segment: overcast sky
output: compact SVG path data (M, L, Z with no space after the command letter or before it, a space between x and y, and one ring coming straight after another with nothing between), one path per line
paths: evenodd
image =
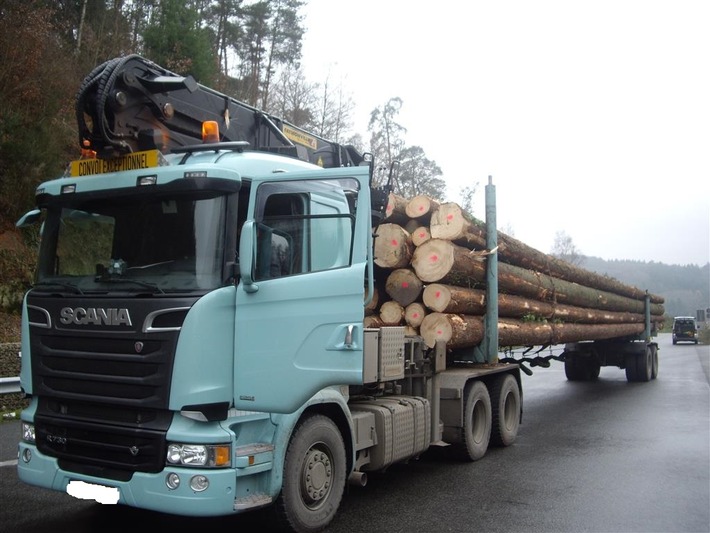
M310 82L324 82L327 73L353 95L357 130L367 139L366 125L371 111L396 96L404 101L399 121L407 129L406 144L421 146L443 171L449 201L459 201L461 187L479 183L473 214L484 219L484 187L490 175L496 188L498 228L537 249L550 253L557 232L564 231L582 254L604 258L704 265L710 258L710 0L512 0L415 2L411 0L306 0L303 64Z

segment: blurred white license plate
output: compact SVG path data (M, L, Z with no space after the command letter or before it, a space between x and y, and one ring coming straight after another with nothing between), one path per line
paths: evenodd
M118 487L111 487L89 483L82 481L70 481L67 486L66 490L68 494L76 498L88 500L94 500L103 504L114 504L118 503L120 493Z

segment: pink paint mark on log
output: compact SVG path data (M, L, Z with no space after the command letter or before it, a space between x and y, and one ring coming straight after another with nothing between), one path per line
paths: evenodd
M397 245L398 247L398 241L396 239L392 239L391 244L396 247Z
M435 295L435 299L436 297L437 299L441 297L441 291L436 291Z
M449 214L448 216L447 214L447 220L453 220L453 214Z
M403 281L401 285L403 289L404 287L405 289L409 287L409 286L408 282L404 281L404 283Z
M434 254L430 256L430 262L432 262L433 263L438 261L438 256Z

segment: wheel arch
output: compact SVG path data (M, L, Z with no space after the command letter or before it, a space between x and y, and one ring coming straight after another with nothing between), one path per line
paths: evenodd
M283 471L287 449L294 431L300 422L310 415L320 414L332 420L340 432L344 443L346 455L346 476L351 474L354 463L353 427L346 401L340 393L331 389L326 389L317 393L299 410L290 414L271 414L271 420L276 429L273 439L275 449L279 452L274 454L274 475L272 488L275 495L279 493L283 480Z
M515 365L502 365L494 368L460 368L448 369L440 374L440 394L441 402L440 417L445 427L462 427L464 418L465 398L465 390L469 383L475 380L481 381L490 389L493 381L503 374L507 373L513 375L517 382L520 393L520 422L522 422L523 404L523 393L522 380L519 367Z

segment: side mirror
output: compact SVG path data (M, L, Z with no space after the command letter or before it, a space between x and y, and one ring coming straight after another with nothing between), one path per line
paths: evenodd
M254 220L248 220L243 223L239 244L239 267L241 282L246 292L257 292L258 286L255 282L253 274L254 270L256 235L256 225Z
M16 224L16 227L26 227L31 225L35 223L39 220L41 212L39 209L35 209L28 212L19 219Z

